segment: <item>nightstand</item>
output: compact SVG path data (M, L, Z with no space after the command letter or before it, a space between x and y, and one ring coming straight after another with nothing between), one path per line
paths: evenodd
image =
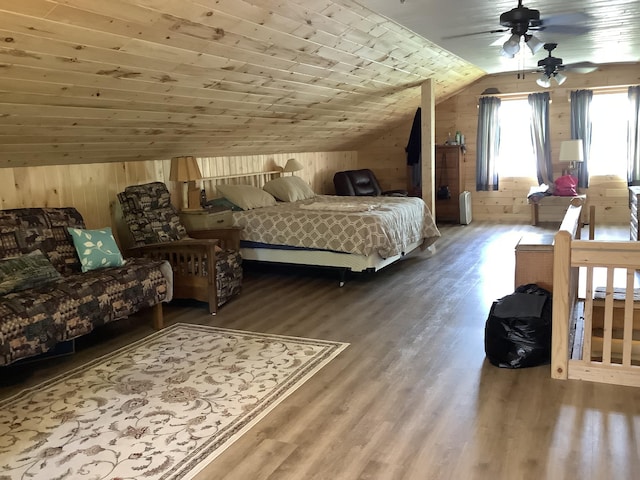
M187 231L200 230L222 229L231 227L233 222L231 210L222 210L214 211L202 209L195 209L193 210L182 210L180 213L180 219Z

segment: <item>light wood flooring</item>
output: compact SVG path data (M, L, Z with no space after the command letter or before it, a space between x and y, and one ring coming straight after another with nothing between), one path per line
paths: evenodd
M401 480L631 479L640 478L640 389L573 381L551 380L548 365L520 370L499 369L486 362L484 352L484 326L492 301L514 291L514 247L523 233L537 230L530 225L502 225L474 222L467 226L443 226L435 255L413 254L373 275L351 275L341 289L335 271L247 266L242 294L221 309L217 316L208 316L204 303L182 302L165 306L166 323L193 322L246 330L345 341L349 347L222 454L196 477L200 480ZM0 397L5 397L152 332L148 319L139 317L109 325L80 342L74 355L1 372ZM626 239L626 229L597 228L597 238L610 231Z

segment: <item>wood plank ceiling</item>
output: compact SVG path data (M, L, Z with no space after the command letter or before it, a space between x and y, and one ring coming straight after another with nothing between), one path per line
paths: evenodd
M161 159L179 155L212 156L350 150L413 114L420 101L418 85L431 77L439 101L484 75L481 70L419 36L349 0L0 0L0 167Z

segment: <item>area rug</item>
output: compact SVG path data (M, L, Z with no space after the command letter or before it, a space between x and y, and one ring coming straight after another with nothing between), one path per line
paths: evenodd
M347 343L256 333L190 324L176 324L115 352L0 402L0 480L17 479L151 479L190 479L259 420L343 350Z

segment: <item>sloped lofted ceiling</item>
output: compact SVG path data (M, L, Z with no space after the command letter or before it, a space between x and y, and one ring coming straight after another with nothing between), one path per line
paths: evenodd
M215 156L317 151L351 150L412 115L420 101L420 83L433 78L437 100L443 100L485 74L480 69L389 20L348 0L0 0L0 167L16 166L163 159L178 155Z
M508 58L499 54L503 44L512 34L511 29L500 24L500 16L520 7L518 0L494 0L490 2L474 0L357 0L368 8L404 26L478 66L489 74L522 71L536 71L538 61L546 56L548 52L541 50L534 55L521 41L522 47L515 58ZM562 58L565 64L579 64L589 62L594 64L633 63L640 61L640 2L636 0L521 0L523 9L537 9L542 25L527 31L542 42L558 43L554 55Z

